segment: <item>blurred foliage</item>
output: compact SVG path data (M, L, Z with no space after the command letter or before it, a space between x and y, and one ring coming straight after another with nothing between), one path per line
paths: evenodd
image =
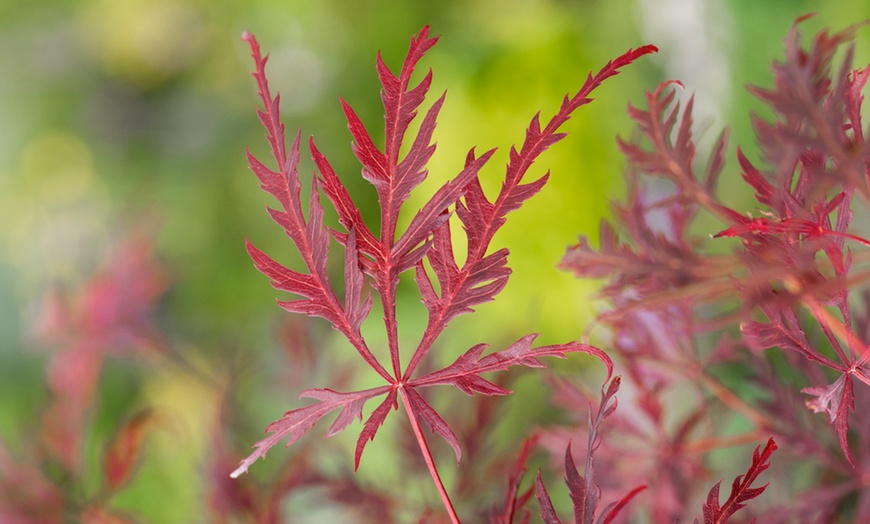
M728 176L735 176L732 145L740 143L750 151L748 109L759 109L742 88L746 84L767 84L770 57L781 56L781 42L796 16L818 10L805 34L825 25L836 29L870 17L870 4L863 0L817 1L568 0L396 1L201 0L46 0L0 3L0 273L0 437L13 445L25 440L47 395L41 387L46 355L34 353L33 326L49 289L76 287L131 230L149 230L172 287L159 305L157 322L187 363L205 377L226 377L231 372L266 373L263 384L280 375L275 332L285 314L274 304L275 293L254 269L243 247L247 236L266 252L292 257L288 242L263 211L264 197L245 164L244 148L263 154L266 145L254 111L256 100L248 52L238 37L243 30L253 31L270 55L269 70L273 86L281 92L286 126L312 136L358 196L370 195L363 216L377 220L375 194L360 177L337 97L343 96L372 128L382 121L373 59L379 49L388 65L397 69L411 35L426 23L443 38L423 64L434 69L433 92L448 89L427 189L460 170L467 149L500 147L488 170L496 181L511 144L519 142L532 114L552 114L564 94L578 89L585 75L632 46L655 43L661 54L637 64L609 85L567 125L571 135L546 155L533 171L554 173L544 191L510 219L497 243L509 247L514 276L498 300L457 321L447 340L458 344L453 354L480 340L499 345L529 331L542 332L542 344L580 337L593 312L588 296L595 288L553 267L578 234L592 234L621 186L622 163L613 138L632 134L624 109L662 80L679 75L711 117L697 124L711 140L723 125L733 126ZM132 404L171 406L183 415L186 427L154 439L154 460L142 465L141 478L119 502L159 522L185 522L197 512L196 458L207 446L217 393L197 381L177 379L190 371L162 366ZM251 412L243 423L252 439L309 384L293 384L291 391L263 388L238 401ZM94 441L106 440L130 403L101 402ZM870 31L861 31L856 64L870 61ZM100 390L111 397L118 386L130 397L129 384L105 376ZM420 304L409 294L406 325L419 324ZM166 486L173 488L173 504L151 504ZM316 325L319 340L327 340L325 328ZM103 373L127 373L114 364Z

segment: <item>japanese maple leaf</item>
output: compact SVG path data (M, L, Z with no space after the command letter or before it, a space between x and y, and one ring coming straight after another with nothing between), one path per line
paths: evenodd
M546 184L547 174L527 184L522 181L537 156L566 135L556 132L577 108L590 102L589 93L636 58L656 50L653 45L631 50L605 66L597 75L589 75L581 89L572 97L565 97L557 114L542 127L538 114L532 119L520 149L512 148L499 195L492 201L483 192L477 175L494 153L494 149L477 156L472 149L461 172L440 187L412 217L405 230L399 230L398 216L410 194L428 175L426 166L436 148L431 142L439 112L444 102L444 94L426 110L415 137L406 137L432 82L431 70L416 86L410 80L417 63L436 42L426 26L412 40L400 73L394 74L378 56L377 67L385 113L384 146L379 148L359 117L347 103L341 102L353 140L353 152L362 165L362 176L376 188L380 210L380 231L372 231L363 221L360 211L337 174L311 138L308 146L318 174L312 179L305 216L299 175L300 135L286 148L284 126L279 119L279 95L271 96L265 72L267 57L261 56L257 40L247 32L242 38L249 43L256 66L254 74L265 109L257 112L266 131L277 169L269 168L248 152L248 160L263 189L277 199L281 209L267 209L299 251L307 271L290 270L248 243L248 251L258 269L271 279L273 287L301 297L278 303L286 310L326 319L350 342L365 363L385 381L384 385L360 391L342 392L327 388L308 389L300 395L317 401L313 404L292 410L266 428L268 435L254 445L255 450L231 475L236 478L280 440L294 444L322 418L337 410L337 416L327 431L327 437L346 429L356 419L362 421L365 404L371 399L382 398L364 422L355 450L356 469L366 444L374 438L390 412L403 405L437 489L453 522L459 521L439 477L421 429L421 420L452 447L458 462L461 456L460 444L453 430L420 393L424 387L450 385L468 394L505 395L510 392L481 376L516 366L543 367L540 357L565 357L568 353L583 352L598 357L611 373L612 362L599 348L579 342L533 347L534 334L524 336L505 349L484 355L486 344L475 344L448 366L419 376L414 374L447 324L456 316L473 311L474 306L493 300L505 285L510 274L506 248L490 252L489 244L507 216ZM422 301L429 311L428 324L406 367L402 363L396 315L396 293L400 274L413 270ZM373 354L360 328L372 309L372 297L365 292L367 280L382 303L390 363L384 364ZM326 270L331 236L344 248L344 297L340 299ZM460 265L453 251L449 221L459 219L468 238L468 251ZM345 231L332 231L324 225L321 192L330 200ZM427 262L438 284L433 284Z
M760 474L770 467L769 458L778 447L771 437L763 449L759 446L755 448L750 466L745 475L738 475L733 482L730 495L724 504L719 504L719 489L722 481L716 483L710 490L706 501L703 506L703 524L719 524L727 522L735 512L745 507L747 502L761 495L767 489L767 484L753 489L752 485ZM700 524L702 520L695 518L695 524Z

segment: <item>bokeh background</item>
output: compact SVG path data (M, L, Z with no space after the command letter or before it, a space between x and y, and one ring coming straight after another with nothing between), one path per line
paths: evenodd
M173 422L150 438L136 478L112 502L153 522L201 522L200 459L211 445L210 428L219 411L214 377L249 376L237 402L246 409L240 453L307 388L326 383L282 383L284 387L251 385L250 376L287 377L281 368L295 365L276 356L287 315L274 304L276 294L252 265L244 249L245 237L280 260L293 261L292 246L263 210L267 200L245 164L244 148L264 156L268 151L254 110L258 102L242 31L252 31L271 55L268 69L273 88L281 92L286 127L314 137L372 220L377 217L375 194L360 177L338 101L341 95L374 130L382 120L374 58L379 49L390 67L398 69L411 36L426 24L442 39L421 64L434 70L433 92L449 91L436 134L438 145L427 189L459 171L468 148L500 148L484 176L497 185L510 145L519 142L532 114L551 115L565 93L577 90L588 73L629 48L652 42L661 49L609 81L566 127L572 135L547 153L533 171L553 171L549 185L510 219L496 243L510 248L513 278L498 300L457 321L445 344L457 341L452 354L482 340L500 346L528 332L541 332L543 343L579 338L595 313L594 283L579 281L554 266L580 233L595 237L598 222L622 191L622 161L613 138L633 136L625 104L643 104L643 93L666 79L680 79L697 100L696 130L708 144L727 126L731 128L730 162L737 143L752 152L749 111L761 109L743 89L746 84L767 85L769 61L782 55L781 43L794 19L811 11L819 14L804 24L805 35L824 27L839 29L870 17L870 4L863 0L730 0L327 1L265 0L41 0L0 4L0 289L0 437L9 455L23 462L57 390L46 384L46 373L58 351L72 339L47 312L56 294L75 296L129 237L150 238L164 293L148 307L160 340L156 351L172 353L174 361L109 359L99 371L98 389L86 411L94 426L85 438L86 462L99 463L99 451L133 408L155 407L173 411ZM870 61L870 30L859 31L857 64ZM334 344L326 326L312 326L319 352ZM407 325L422 322L420 304L408 294ZM543 385L529 384L528 403L544 398ZM96 466L81 488L84 493L100 483ZM732 166L722 184L737 180ZM408 204L422 205L425 189ZM382 462L375 442L367 451ZM106 345L130 345L112 338ZM377 474L390 475L389 463Z

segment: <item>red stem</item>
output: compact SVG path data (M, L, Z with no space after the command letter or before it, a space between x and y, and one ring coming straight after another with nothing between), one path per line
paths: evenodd
M404 388L400 386L399 391L401 399L409 418L412 427L428 469L438 491L445 508L453 524L461 524L447 492L441 480L429 448L422 431L420 424L408 399Z

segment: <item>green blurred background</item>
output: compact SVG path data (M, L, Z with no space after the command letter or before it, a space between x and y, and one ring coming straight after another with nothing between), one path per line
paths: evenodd
M274 304L275 292L253 267L244 249L245 237L280 260L293 260L292 246L264 211L265 197L245 164L245 147L264 157L268 152L254 108L258 105L248 50L239 37L244 29L253 32L271 58L268 69L273 89L281 92L287 130L314 136L371 219L376 217L374 192L361 180L337 97L349 101L373 131L383 122L373 59L379 49L390 67L398 69L411 36L427 23L441 40L421 64L434 70L433 92L449 91L436 134L438 148L425 189L412 197L411 206L421 205L434 185L458 172L469 147L500 149L484 176L492 190L499 181L510 145L521 141L530 117L539 110L549 118L565 93L577 90L588 73L631 47L653 42L662 52L628 68L596 93L596 99L566 126L571 135L541 158L532 174L553 170L549 185L510 219L495 244L510 248L513 278L498 300L461 319L447 336L458 344L449 356L481 340L500 346L528 332L540 332L545 343L579 338L595 310L588 298L595 284L578 281L553 267L579 234L595 237L598 223L621 192L623 163L613 137L633 135L625 104L643 105L642 95L664 79L677 78L696 94L697 126L707 144L727 125L733 129L728 159L733 165L735 143L752 150L748 111L761 109L742 89L747 83L767 85L770 60L782 55L781 43L794 18L815 10L819 15L802 26L805 35L827 26L836 30L870 17L870 4L863 0L816 1L588 0L457 1L133 0L77 0L0 3L0 275L0 436L14 446L24 440L48 394L42 384L46 353L37 351L31 333L45 291L57 285L73 288L97 267L105 252L133 230L145 229L154 236L159 259L171 275L172 289L161 303L157 322L183 354L207 367L250 359L268 359L283 311ZM171 370L161 370L133 388L110 368L100 381L104 389L116 386L138 404L169 404L191 415L190 442L207 431L196 423L200 399L195 385L178 383ZM263 426L294 405L299 390L328 384L301 384L292 391L260 396L255 417ZM197 504L181 494L175 511L149 509L155 521L187 521ZM858 65L870 59L870 31L859 32ZM409 295L404 315L413 326L423 308ZM732 164L722 184L733 184L737 177Z

